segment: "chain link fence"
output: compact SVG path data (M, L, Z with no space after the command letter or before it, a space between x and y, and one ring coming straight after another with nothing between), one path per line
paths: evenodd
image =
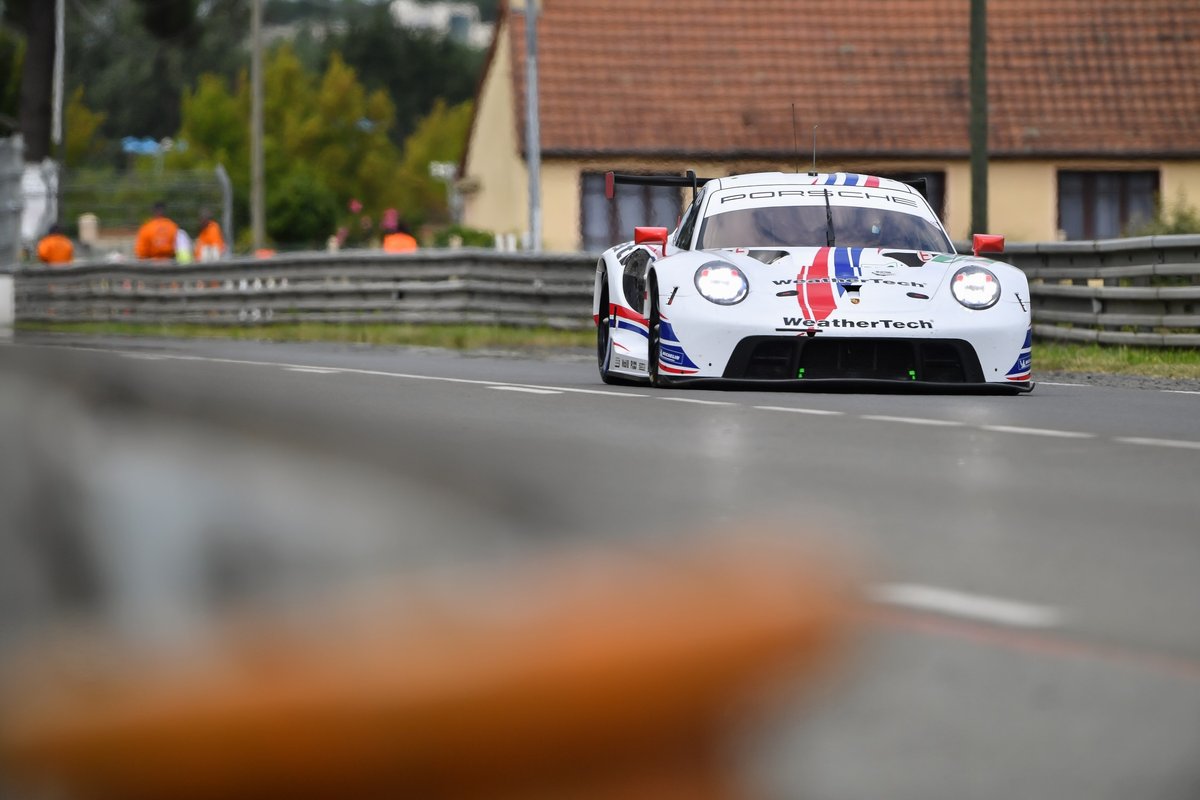
M18 263L21 235L22 195L22 138L16 137L0 139L0 272Z
M153 205L160 201L165 204L168 216L192 236L196 234L202 210L208 211L222 223L229 236L232 198L222 170L172 170L141 168L124 172L90 169L69 170L63 176L60 203L60 219L66 233L80 242L82 257L101 257L113 252L129 255L137 229L150 216ZM94 236L90 226L79 222L86 214L95 216Z

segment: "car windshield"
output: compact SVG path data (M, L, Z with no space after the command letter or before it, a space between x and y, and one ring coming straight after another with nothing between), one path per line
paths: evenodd
M818 247L827 245L827 227L826 206L815 205L771 206L731 210L709 216L704 220L697 247L703 249L746 247ZM836 245L840 247L859 247L952 252L952 246L942 231L927 219L906 212L868 207L833 206L831 210Z

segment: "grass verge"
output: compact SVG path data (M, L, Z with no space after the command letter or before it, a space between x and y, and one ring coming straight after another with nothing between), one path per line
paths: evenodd
M182 338L210 338L267 341L334 342L380 345L400 345L434 347L463 350L486 349L551 349L595 346L595 334L591 331L568 331L546 328L520 328L474 325L405 325L361 324L345 325L318 323L278 324L255 326L221 326L178 324L90 323L25 323L16 325L18 331Z
M1035 375L1038 370L1084 373L1115 374L1128 374L1173 379L1200 379L1200 349L1149 348L1087 344L1057 343L1035 341L1033 351Z

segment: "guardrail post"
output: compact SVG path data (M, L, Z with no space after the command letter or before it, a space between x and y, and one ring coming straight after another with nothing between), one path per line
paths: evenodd
M15 318L14 285L14 277L10 274L0 274L0 339L11 339Z

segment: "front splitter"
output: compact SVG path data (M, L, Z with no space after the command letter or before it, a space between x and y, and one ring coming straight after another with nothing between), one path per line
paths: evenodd
M913 381L853 378L787 379L737 379L689 376L666 376L659 374L659 384L670 387L727 390L847 393L913 393L991 395L1016 395L1030 393L1036 385L1033 381L999 383L979 382L974 383Z

